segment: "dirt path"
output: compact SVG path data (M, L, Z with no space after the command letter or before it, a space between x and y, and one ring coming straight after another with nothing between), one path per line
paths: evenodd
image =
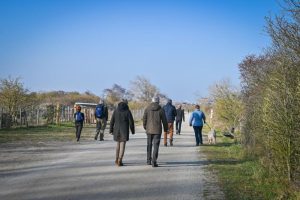
M0 200L25 199L111 199L144 199L181 200L185 199L189 200L196 199L224 199L224 195L217 186L215 178L204 168L208 164L201 152L201 148L194 146L195 144L192 129L184 124L182 135L175 135L174 143L174 147L164 147L161 143L158 163L160 167L156 168L146 165L146 137L143 129L138 129L136 135L132 136L127 144L124 160L125 167L117 167L114 165L115 143L110 135L105 135L105 142L93 141L93 133L83 132L83 134L90 134L92 139L83 141L79 144L75 142L44 143L37 146L25 147L21 147L2 145L0 147L1 152L0 159Z

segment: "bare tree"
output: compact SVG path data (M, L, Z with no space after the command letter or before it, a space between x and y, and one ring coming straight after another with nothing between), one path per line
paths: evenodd
M107 102L107 104L108 104L112 106L116 103L120 101L124 98L131 100L130 99L130 93L126 89L121 86L117 84L115 84L111 87L113 88L108 88L104 90L103 95Z
M153 96L158 95L160 94L159 89L154 85L150 82L150 80L142 76L137 76L136 79L131 82L131 88L130 90L134 96L135 99L141 101L146 102L150 102Z

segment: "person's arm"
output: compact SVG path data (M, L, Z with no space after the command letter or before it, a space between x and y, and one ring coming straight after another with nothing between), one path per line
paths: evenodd
M107 106L104 106L105 110L105 118L107 122L108 119L108 110Z
M145 109L143 117L143 124L144 130L146 130L147 120L147 109Z
M134 121L131 111L129 109L129 117L128 115L129 119L129 124L132 134L135 134L135 130Z
M194 117L192 112L189 122L189 125L192 126L192 123Z
M203 122L206 123L206 117L204 113L205 112L202 112L203 118Z
M160 111L161 120L163 125L164 131L164 132L168 132L168 124L165 112L162 108Z
M114 110L112 117L111 116L110 127L110 131L109 131L111 135L113 133L115 120L115 112Z
M184 108L182 111L182 117L183 121L185 121L185 117Z

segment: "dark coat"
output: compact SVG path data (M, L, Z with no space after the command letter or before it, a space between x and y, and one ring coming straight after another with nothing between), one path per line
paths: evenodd
M169 123L173 123L175 119L176 114L176 110L175 105L174 107L171 103L167 103L163 108L165 112L168 124Z
M133 135L134 134L135 134L134 120L133 119L131 111L129 109L127 104L123 102L119 103L117 108L113 113L110 123L110 133L113 133L114 139L114 140L119 142L128 141L129 139L129 127Z
M168 126L165 113L164 111L158 103L151 103L145 110L143 117L143 126L146 131L147 134L161 134L162 132L162 123L163 125L164 131L167 132L168 128Z
M178 108L176 111L177 115L176 116L176 121L185 121L184 110L185 109Z

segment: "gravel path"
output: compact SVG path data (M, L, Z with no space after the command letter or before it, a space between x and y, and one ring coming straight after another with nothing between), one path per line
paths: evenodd
M216 179L209 171L205 169L208 163L205 158L201 153L201 148L195 146L194 136L191 128L184 125L183 130L181 135L175 135L173 147L164 147L161 143L158 161L159 167L155 168L146 164L146 135L142 129L137 129L136 135L131 135L130 140L127 144L124 159L125 166L121 167L114 166L115 144L111 135L105 135L105 141L102 142L93 140L93 133L88 133L83 130L83 134L91 134L91 139L79 142L79 144L75 142L43 143L37 146L25 147L17 147L13 145L7 146L0 145L1 154L0 157L0 200L47 199L76 199L80 200L87 199L105 199L109 200L120 199L125 199L132 200L136 199L153 200L157 199L166 200L224 199L224 195L216 183Z

